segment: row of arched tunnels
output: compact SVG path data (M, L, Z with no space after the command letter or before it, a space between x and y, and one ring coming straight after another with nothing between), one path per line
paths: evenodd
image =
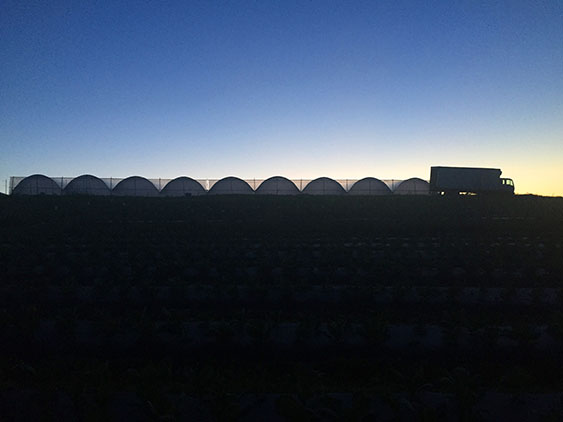
M358 180L337 180L326 177L322 177L312 180L297 179L293 180L280 176L276 176L263 180L254 179L246 180L235 177L228 177L216 180L210 179L197 180L184 176L173 179L149 179L138 176L123 178L101 178L91 175L84 175L72 178L58 177L49 177L38 174L26 177L11 177L10 182L10 191L12 195L69 195L130 196L148 197L165 196L177 197L182 196L237 194L296 195L300 194L321 195L388 195L392 194L413 195L424 195L429 193L429 183L419 178L412 178L405 180L384 180L368 177Z

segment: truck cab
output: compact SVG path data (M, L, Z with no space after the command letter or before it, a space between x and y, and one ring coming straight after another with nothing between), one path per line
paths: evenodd
M501 178L502 187L503 191L505 191L509 193L514 193L514 183L512 179L508 178Z

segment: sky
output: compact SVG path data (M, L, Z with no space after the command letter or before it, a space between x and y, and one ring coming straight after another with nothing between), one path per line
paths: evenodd
M139 176L169 178L185 175L195 178L218 178L231 175L258 179L276 175L308 179L323 176L353 179L371 176L383 179L429 178L431 165L502 168L503 176L514 179L516 192L563 196L563 1L400 1L261 0L251 1L2 1L0 17L0 191L9 177L40 173L55 177L93 174L102 177Z

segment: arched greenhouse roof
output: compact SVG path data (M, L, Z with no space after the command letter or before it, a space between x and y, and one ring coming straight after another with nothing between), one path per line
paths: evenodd
M143 177L137 176L131 176L120 181L114 188L112 192L113 195L122 196L136 196L143 197L154 196L158 196L159 192L155 185L147 179Z
M257 194L276 195L295 195L300 193L300 192L296 185L290 180L284 177L280 176L275 176L267 179L260 184L256 191Z
M95 176L91 175L82 175L73 179L72 179L64 189L65 195L88 195L109 196L111 193L111 191L107 185L99 178Z
M425 195L429 193L429 183L426 181L419 178L412 178L405 180L399 184L393 193L400 195Z
M336 181L327 177L322 177L314 180L307 184L303 190L303 194L320 195L341 195L346 193L345 189Z
M200 195L204 195L206 192L202 185L194 179L184 176L173 179L167 183L161 191L160 194L162 196L185 196Z
M36 174L25 178L19 183L15 187L11 193L15 195L39 195L43 194L48 195L61 195L61 188L54 180L44 175Z
M372 177L366 177L356 182L351 188L348 193L352 195L388 195L392 193L391 189L382 181L376 178Z
M249 184L243 180L239 178L230 176L222 179L218 181L213 185L209 191L209 194L216 194L220 195L225 194L253 194L254 192Z

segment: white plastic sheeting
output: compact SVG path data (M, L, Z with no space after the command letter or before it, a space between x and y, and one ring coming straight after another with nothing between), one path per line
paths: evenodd
M209 194L253 194L254 192L249 184L243 180L236 177L227 177L218 181L213 185L209 191Z
M397 187L393 193L400 195L429 195L429 183L426 181L419 178L410 178L400 183Z
M307 184L303 190L303 194L318 195L341 195L347 193L344 189L341 184L334 180L327 177L322 177L314 180Z
M131 176L119 182L115 187L112 192L113 195L120 196L139 196L141 197L158 196L159 192L155 185L147 179L142 177L136 176Z
M64 189L65 195L87 195L108 196L111 194L111 190L109 188L102 180L95 176L91 175L83 175L73 179L68 183Z
M367 177L356 182L351 188L348 193L351 195L387 195L392 194L391 189L382 181L378 179L371 177Z
M292 195L296 194L329 195L386 195L390 192L404 195L413 194L420 195L429 193L428 183L421 179L415 178L404 181L392 179L379 179L368 177L360 180L350 179L333 179L322 177L314 180L306 179L290 179L280 176L276 176L266 179L242 179L235 177L229 177L222 179L194 179L184 176L173 179L148 179L137 176L126 178L100 178L90 175L75 177L47 177L40 174L27 177L15 176L10 177L9 192L17 195L58 194L63 193L67 194L104 195L110 194L120 196L181 196L215 194L249 194Z
M172 180L166 184L159 194L162 196L188 196L203 195L207 193L200 183L193 179L188 177L183 176Z
M48 195L61 195L61 188L54 180L44 175L36 174L25 178L13 189L12 194L17 195L39 195L43 194Z
M256 191L257 194L276 195L295 195L300 193L300 192L296 185L290 180L284 177L280 176L274 176L262 182L258 187Z

